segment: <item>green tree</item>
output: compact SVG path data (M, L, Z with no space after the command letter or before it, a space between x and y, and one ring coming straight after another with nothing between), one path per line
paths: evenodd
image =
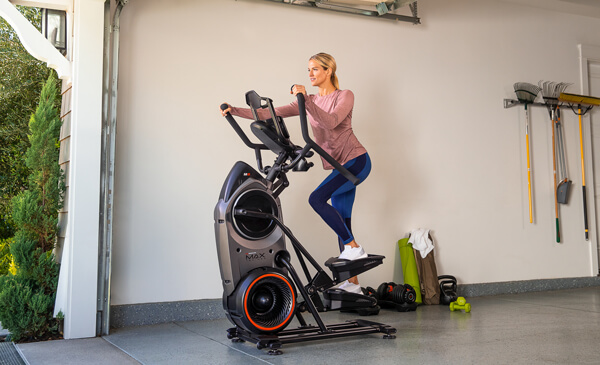
M54 260L52 251L58 230L58 211L62 205L65 191L64 175L58 163L61 120L55 107L56 91L56 79L52 74L42 90L39 105L30 120L29 127L31 132L29 136L30 146L26 153L26 165L30 172L28 180L28 189L18 194L13 200L13 217L17 231L10 248L16 267L16 274L0 277L0 321L4 327L10 331L14 341L26 339L42 339L58 331L58 321L52 316L58 279L58 266Z
M4 19L0 17L0 242L13 236L15 228L11 218L12 205L10 200L20 192L27 188L27 179L29 172L25 162L24 154L31 144L27 138L29 117L35 110L42 87L51 73L55 72L29 54L21 44L16 33ZM34 25L39 29L41 22L40 9L31 7L17 6L20 12ZM55 105L60 108L60 98L55 98ZM59 87L60 80L54 80ZM56 90L58 96L60 88Z

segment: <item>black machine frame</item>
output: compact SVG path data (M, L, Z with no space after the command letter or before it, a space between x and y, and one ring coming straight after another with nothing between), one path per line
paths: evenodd
M383 333L383 338L391 339L395 338L396 329L385 324L360 319L350 320L344 323L326 325L318 313L338 309L355 311L362 315L376 314L380 311L374 298L359 294L349 293L339 289L331 289L336 284L380 265L385 256L369 254L366 258L350 261L331 257L325 264L333 273L333 280L298 240L277 215L272 212L234 207L231 215L235 218L267 220L274 223L290 241L308 284L304 284L291 262L291 255L284 249L274 253L273 267L281 268L283 274L289 274L304 301L297 302L293 314L300 324L299 328L268 332L252 331L234 322L236 326L227 330L227 337L235 342L248 341L256 344L258 349L269 348L269 354L278 355L283 344L375 333ZM252 143L229 112L226 116L227 121L246 145L255 151L257 165L260 172L266 175L264 179L269 193L276 199L289 184L285 173L289 171L306 171L314 165L305 159L313 155L313 149L356 186L360 181L328 154L310 138L303 93L297 95L302 134L306 145L302 147L292 144L283 119L277 116L271 99L260 97L254 90L246 94L246 101L252 111L255 121L251 125L252 132L261 140L262 144ZM261 150L270 150L278 155L273 166L263 166ZM301 314L306 311L310 312L317 325L309 325ZM261 120L258 114L258 109L268 109L271 119ZM224 308L228 311L228 295L236 295L224 292ZM343 308L332 306L333 301L345 303ZM307 262L317 271L311 276ZM234 186L224 186L223 190L234 189ZM228 105L223 103L221 110L227 109ZM268 266L265 270L279 270ZM325 298L325 305L321 297Z

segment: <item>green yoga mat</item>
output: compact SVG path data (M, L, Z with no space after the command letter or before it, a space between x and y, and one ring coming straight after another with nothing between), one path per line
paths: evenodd
M420 304L422 301L421 292L417 268L412 245L408 242L409 238L403 238L398 241L399 248L404 281L405 284L411 285L414 289L416 293L416 303Z

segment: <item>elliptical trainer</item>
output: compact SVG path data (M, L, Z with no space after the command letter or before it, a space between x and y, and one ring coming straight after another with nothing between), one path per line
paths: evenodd
M359 180L323 150L310 138L303 94L297 94L302 133L306 144L303 148L292 143L283 119L276 115L271 99L262 97L252 90L246 93L246 101L252 112L255 121L251 123L250 129L262 143L252 143L229 112L226 119L246 145L254 150L259 172L244 162L238 161L230 171L223 185L215 211L215 232L220 271L224 290L223 304L227 317L236 326L227 330L229 338L236 342L251 341L260 349L269 347L269 354L281 354L279 348L285 343L290 343L372 333L383 333L385 338L395 338L396 329L384 324L359 319L326 326L318 313L333 310L355 311L362 315L377 314L380 309L375 298L364 295L352 293L331 287L381 264L385 256L375 255L352 261L332 257L324 264L332 270L333 280L320 266L283 223L279 194L290 185L286 173L290 171L306 171L314 165L306 160L314 155L313 149L356 185ZM291 262L291 255L286 249L286 237L290 240L308 283L303 283ZM263 166L261 150L272 150L277 156L272 166ZM307 324L301 313L309 310L316 322L316 326ZM258 110L267 108L271 118L262 121L258 115ZM284 330L295 316L301 325L296 329ZM311 277L306 261L317 271ZM228 107L224 103L220 108L224 110ZM297 296L296 287L301 297Z

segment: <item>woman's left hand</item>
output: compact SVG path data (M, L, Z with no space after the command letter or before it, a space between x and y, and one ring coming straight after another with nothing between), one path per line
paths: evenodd
M295 96L300 93L307 95L306 94L306 90L304 86L303 85L299 85L295 84L292 88L291 90L291 94L292 94Z

